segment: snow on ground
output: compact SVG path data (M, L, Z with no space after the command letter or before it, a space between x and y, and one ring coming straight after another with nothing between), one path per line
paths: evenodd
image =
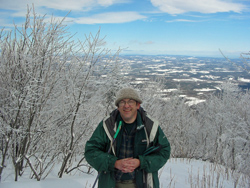
M238 81L249 83L250 83L250 79L240 78L239 76Z
M214 188L220 187L229 188L233 188L236 181L237 182L237 187L248 188L250 184L242 175L236 174L233 175L227 170L223 167L219 165L215 165L211 163L198 160L182 159L170 159L167 163L163 168L159 170L160 184L160 188L190 188L194 187L199 188L199 187ZM76 173L73 175L66 175L61 179L57 178L57 172L52 172L49 177L44 180L38 181L29 179L28 176L20 178L18 182L13 181L15 175L10 174L2 179L0 186L2 188L91 188L96 177L96 172L90 175L83 173ZM238 183L236 180L238 179Z

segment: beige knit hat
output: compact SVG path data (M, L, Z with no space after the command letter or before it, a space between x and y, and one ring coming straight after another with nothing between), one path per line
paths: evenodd
M140 103L141 105L142 101L140 98L138 93L135 89L131 88L124 88L120 90L117 93L116 98L115 105L118 106L118 103L123 99L132 99Z

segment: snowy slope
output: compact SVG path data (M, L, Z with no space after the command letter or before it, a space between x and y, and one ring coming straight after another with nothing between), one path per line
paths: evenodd
M234 188L234 182L239 178L237 185L237 187L243 187L247 188L249 185L246 179L244 179L242 175L236 174L233 175L227 170L223 167L219 165L215 165L211 163L197 160L181 159L170 159L166 165L159 171L160 180L161 184L161 188L180 188L203 187L207 188L212 187L217 187ZM94 181L96 176L96 172L90 175L83 173L79 173L72 175L64 175L63 179L58 179L55 172L45 179L39 182L38 181L29 179L28 176L25 179L24 177L20 178L18 182L13 182L14 175L10 173L7 177L3 177L2 181L0 184L0 188L87 188L91 187ZM224 173L227 171L229 173Z

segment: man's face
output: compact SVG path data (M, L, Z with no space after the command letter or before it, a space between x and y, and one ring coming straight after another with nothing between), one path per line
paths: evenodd
M135 120L137 116L137 110L141 107L139 106L141 105L134 100L130 99L124 99L120 101L118 105L118 109L122 118L125 121L123 122L129 123L133 123Z

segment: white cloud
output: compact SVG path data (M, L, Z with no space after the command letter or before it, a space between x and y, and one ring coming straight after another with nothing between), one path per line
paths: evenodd
M92 10L101 9L115 4L122 3L128 3L132 0L69 0L11 0L7 1L3 0L0 4L0 9L2 9L1 17L7 22L6 20L10 20L16 17L25 17L27 13L27 7L31 8L34 4L35 12L36 14L41 16L45 15L49 15L53 13L54 17L62 18L60 17L65 15L70 11L76 15L83 14ZM67 21L72 24L74 21L78 23L86 23L90 24L99 23L120 23L132 21L145 18L143 16L133 12L123 12L121 13L112 13L98 14L90 17L70 18L69 17L71 14L67 16ZM6 27L11 25L6 23L0 20L0 25ZM56 9L59 12L55 12ZM31 16L33 13L31 11ZM13 21L10 22L13 23Z
M110 6L117 3L121 3L126 2L124 1L118 0L120 1L116 0L97 0L97 3L102 6Z
M12 0L6 1L2 0L0 4L0 9L4 9L20 11L21 10L26 10L27 6L27 5L32 6L33 3L35 7L44 7L59 10L70 10L75 11L73 10L80 11L84 11L89 10L95 7L104 6L110 6L114 4L121 3L125 3L129 1L130 0L69 0L35 0L37 1L31 0Z
M208 13L227 12L231 11L239 13L243 11L243 10L247 7L242 4L238 3L233 3L232 0L151 0L152 5L156 7L157 7L162 11L171 14L175 15L176 14L181 14L187 12L193 12Z
M16 17L25 17L27 13L27 5L30 9L34 5L36 15L49 15L53 12L54 18L63 18L60 16L66 16L67 12L71 11L71 13L67 16L66 20L69 24L71 23L86 24L93 24L116 23L123 23L130 22L147 18L147 17L136 12L129 11L117 12L109 12L90 15L91 10L98 10L99 8L102 10L106 7L116 4L121 3L128 3L132 0L69 0L35 0L37 1L31 0L12 0L10 1L4 1L0 3L0 9L4 10L4 13L1 15L7 20ZM1 26L8 26L4 22L0 20ZM72 13L76 16L77 15L78 17L70 17ZM79 16L80 14L85 16L83 17ZM59 12L55 12L56 9ZM33 13L31 11L31 16Z
M106 13L98 14L88 17L84 17L76 18L74 21L79 24L95 24L112 23L123 23L130 22L138 20L145 19L146 17L137 13L138 12L110 12Z

